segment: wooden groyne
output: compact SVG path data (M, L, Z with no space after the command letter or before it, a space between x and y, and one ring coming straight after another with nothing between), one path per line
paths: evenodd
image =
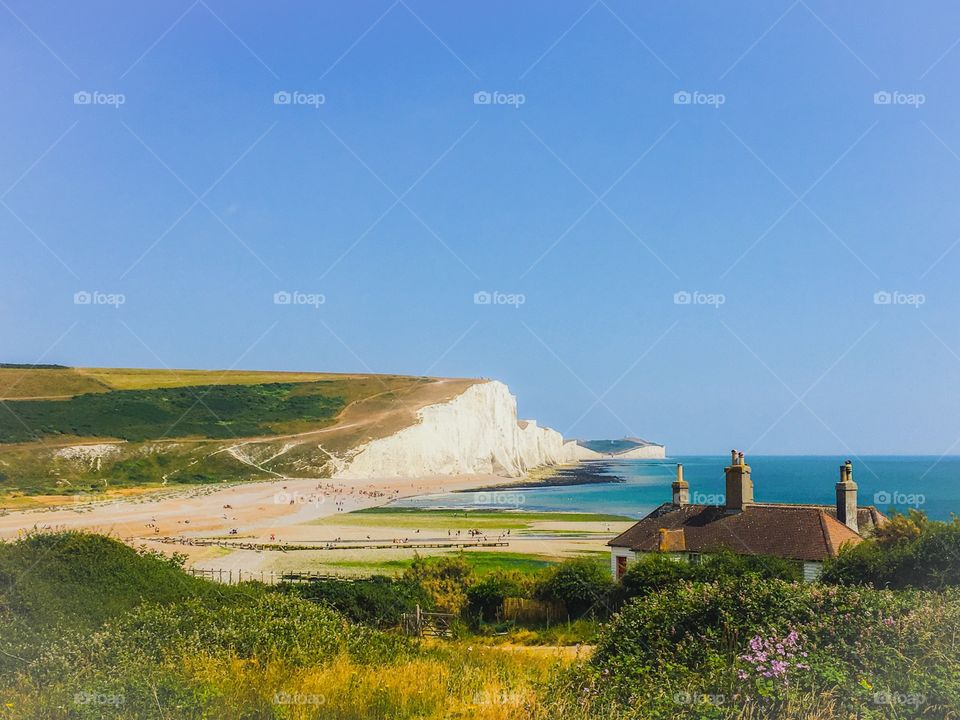
M272 542L239 541L181 537L151 538L154 541L166 544L174 544L203 547L207 546L256 551L278 551L283 552L313 550L370 550L393 549L456 549L498 547L509 547L509 543L505 541L392 543L385 542L357 543L316 542L312 544Z

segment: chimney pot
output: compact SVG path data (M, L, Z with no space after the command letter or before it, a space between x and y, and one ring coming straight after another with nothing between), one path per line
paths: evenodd
M684 480L683 473L683 468L682 464L677 464L676 478L672 485L672 500L674 505L681 506L689 504L689 484Z
M726 511L731 512L737 512L742 510L753 503L753 486L750 467L745 463L744 454L735 450L732 453L732 464L725 469L726 481Z

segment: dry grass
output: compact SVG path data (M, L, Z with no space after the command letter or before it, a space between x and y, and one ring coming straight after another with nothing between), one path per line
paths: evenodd
M275 700L295 700L284 706L285 716L295 720L389 720L458 718L484 720L524 720L535 715L541 707L541 689L550 675L569 663L569 657L539 653L511 653L463 644L453 644L416 658L385 665L361 665L344 655L321 667L294 669L281 664L262 665L242 660L225 663L199 657L191 659L184 668L191 677L216 687L224 701L208 716L214 718L236 718L249 714L252 708L276 708Z
M57 398L64 398L84 393L108 392L111 388L109 385L76 369L51 369L45 368L33 369L11 368L0 368L0 399Z

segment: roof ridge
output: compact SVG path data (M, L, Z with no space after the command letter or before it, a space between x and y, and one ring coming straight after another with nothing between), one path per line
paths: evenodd
M821 531L823 535L825 544L828 549L830 555L835 555L835 550L833 546L831 537L826 525L827 514L822 510L818 511L818 516L820 523Z

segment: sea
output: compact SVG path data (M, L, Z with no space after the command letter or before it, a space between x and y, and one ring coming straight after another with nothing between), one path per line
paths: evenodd
M661 504L671 500L671 484L675 477L677 464L682 463L693 503L720 504L724 502L724 467L729 464L730 455L720 456L677 456L664 459L591 461L591 465L605 474L623 481L569 486L545 486L529 489L486 490L428 495L405 499L394 504L398 507L583 512L641 518ZM894 509L904 513L911 508L925 512L931 519L950 520L954 513L960 515L960 456L865 456L852 459L859 505L874 505L884 512ZM848 458L844 456L751 456L746 459L752 470L755 500L759 502L834 504L840 465Z

